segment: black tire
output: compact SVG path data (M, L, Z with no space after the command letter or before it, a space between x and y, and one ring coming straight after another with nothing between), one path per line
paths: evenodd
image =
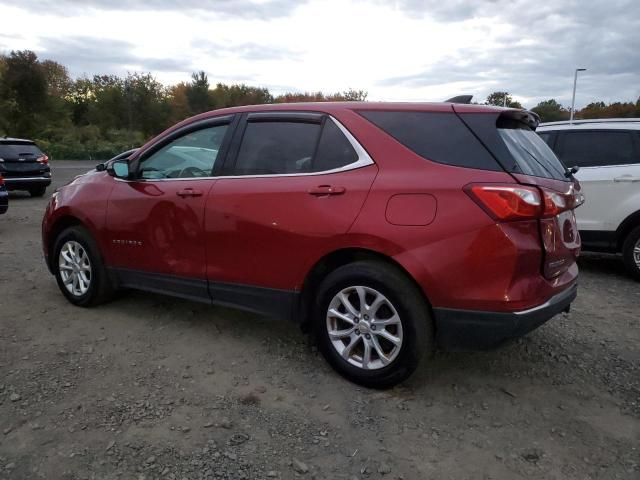
M323 280L318 289L312 314L315 339L321 352L330 365L339 373L348 379L365 387L381 389L390 388L408 378L418 366L423 355L430 355L434 350L433 333L433 325L426 300L417 286L398 268L380 261L358 261L338 268L332 272ZM385 296L393 306L399 315L402 327L402 342L396 357L388 365L372 370L366 370L347 361L338 353L329 336L327 325L327 313L330 305L335 296L345 288L360 286L371 288Z
M33 187L29 189L29 192L32 197L40 197L44 196L47 187L45 186L39 186L37 187Z
M83 307L90 307L98 305L111 299L115 290L114 286L105 267L100 253L95 242L89 233L85 228L79 226L75 226L66 229L61 232L55 240L54 246L52 252L51 264L53 268L58 285L63 294L72 304ZM64 284L61 274L59 264L60 252L65 244L70 241L75 241L82 247L88 256L91 268L91 273L89 285L87 291L81 295L75 295L70 292Z
M634 259L634 249L640 246L640 226L636 227L628 233L624 241L622 249L623 260L626 267L631 276L640 281L640 264Z

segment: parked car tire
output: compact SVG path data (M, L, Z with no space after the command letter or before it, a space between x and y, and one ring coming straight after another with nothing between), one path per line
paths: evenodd
M66 229L59 234L55 241L51 260L58 285L61 291L70 302L78 306L87 307L98 305L107 301L112 297L115 289L106 269L99 251L95 242L88 231L84 227L75 226Z
M640 281L640 226L636 227L628 233L624 241L622 249L623 259L626 267L629 272L635 279Z
M29 189L30 196L35 197L43 197L46 191L46 186L39 186L37 187L33 187Z
M334 369L355 383L372 388L389 388L406 379L418 366L422 356L433 351L433 326L426 301L417 286L399 269L391 265L375 261L358 261L338 268L327 276L319 287L313 314L315 335L320 351Z

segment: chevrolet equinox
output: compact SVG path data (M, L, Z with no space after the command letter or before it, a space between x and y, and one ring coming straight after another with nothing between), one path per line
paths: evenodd
M47 263L64 296L73 304L86 307L106 301L120 288L140 289L213 304L231 306L300 323L316 340L320 350L333 368L354 382L377 388L390 387L411 375L421 358L436 349L490 348L530 331L569 307L576 296L580 239L573 210L583 202L579 184L535 132L538 116L523 110L448 103L418 104L356 102L249 106L207 112L177 124L126 157L113 160L59 188L50 200L43 221L43 248Z

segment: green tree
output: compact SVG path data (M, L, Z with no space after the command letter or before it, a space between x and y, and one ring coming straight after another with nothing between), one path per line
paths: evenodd
M569 111L554 99L551 99L539 102L536 106L531 109L540 116L542 122L549 122L565 120L569 119Z
M505 106L505 96L506 98L506 106L512 108L523 108L519 102L513 100L512 96L507 92L497 91L490 94L487 98L485 104L489 105L500 106Z
M203 70L197 73L193 73L191 82L188 86L187 93L187 97L191 114L195 114L205 112L211 109L211 106L209 94L209 83L207 75Z
M2 84L0 84L0 98L5 99L6 104L5 121L13 136L33 137L42 126L39 118L47 107L47 81L45 73L34 52L26 50L24 51L12 51L5 61Z

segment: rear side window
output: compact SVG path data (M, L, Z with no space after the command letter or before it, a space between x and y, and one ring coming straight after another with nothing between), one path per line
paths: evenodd
M520 173L533 176L566 180L565 168L545 141L525 124L519 121L506 118L500 118L497 123L499 135L506 146Z
M559 154L561 159L567 166L575 166L586 167L616 165L624 165L640 163L640 159L634 153L633 138L631 132L625 131L576 131L564 132L560 133Z
M358 113L423 158L437 162L455 166L496 171L501 170L500 166L491 155L464 124L456 114L443 112L380 111L360 111Z
M244 132L235 168L235 175L261 175L298 174L328 171L346 166L358 161L358 155L338 126L328 117L321 123L294 121L249 121Z
M312 123L276 121L263 121L261 122L249 122L244 133L236 164L236 173L240 175L285 174L305 173L311 170L312 159L317 145L321 127L320 124Z
M26 157L39 156L43 154L38 147L34 143L20 142L13 142L9 143L1 142L0 145L0 158L13 158Z

